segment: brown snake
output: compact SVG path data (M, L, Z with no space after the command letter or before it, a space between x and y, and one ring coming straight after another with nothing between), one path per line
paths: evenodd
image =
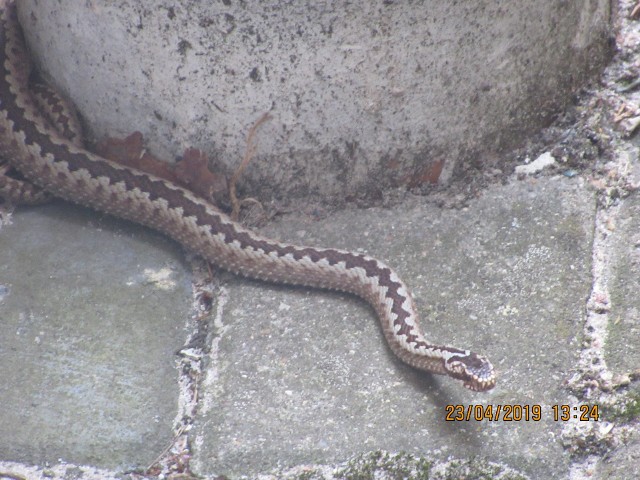
M362 254L339 250L297 246L278 242L258 235L232 220L207 201L172 183L147 173L123 166L96 155L76 145L62 136L39 111L28 86L31 66L17 18L14 0L0 0L0 154L28 180L55 196L157 229L218 266L244 276L274 282L348 291L365 299L377 312L386 339L392 351L405 363L431 373L447 375L460 380L471 390L484 391L494 387L496 378L493 367L485 357L470 351L429 343L421 333L413 300L407 288L394 271L382 262Z

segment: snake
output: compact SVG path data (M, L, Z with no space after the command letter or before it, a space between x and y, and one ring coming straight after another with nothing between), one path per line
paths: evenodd
M492 389L497 382L494 367L486 357L469 350L429 342L421 329L415 304L408 288L395 271L384 263L366 254L336 249L294 245L270 239L236 222L209 201L172 182L99 156L63 135L39 108L29 85L33 68L17 16L15 0L0 0L0 155L29 182L53 196L149 227L165 234L214 265L239 275L268 282L343 291L356 295L370 304L378 316L382 331L390 349L401 361L417 369L459 380L470 390L480 392Z

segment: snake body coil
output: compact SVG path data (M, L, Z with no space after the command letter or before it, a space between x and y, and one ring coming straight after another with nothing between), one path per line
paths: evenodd
M297 246L278 242L261 236L233 221L207 201L172 183L147 173L123 166L96 155L76 145L62 136L39 111L28 87L31 66L17 18L14 0L0 0L0 154L34 184L58 197L157 229L218 266L244 276L274 282L341 290L358 295L371 304L377 313L390 348L401 360L416 368L462 380L465 386L478 392L493 388L496 380L492 364L484 357L470 351L428 343L421 332L414 303L406 286L391 268L372 257L347 251Z

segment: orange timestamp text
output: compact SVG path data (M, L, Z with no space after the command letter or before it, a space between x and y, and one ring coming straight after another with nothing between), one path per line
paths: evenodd
M541 405L535 404L502 404L492 405L470 404L466 405L460 404L454 405L445 405L445 421L502 421L506 422L529 421L541 421L545 415L544 411L549 410L554 421L561 421L565 422L570 420L585 421L598 421L600 417L599 407L596 403L592 405L584 404L578 405L558 404L552 405L546 409Z

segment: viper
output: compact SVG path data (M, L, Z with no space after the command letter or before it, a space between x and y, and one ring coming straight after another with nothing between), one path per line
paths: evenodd
M91 152L63 134L39 108L29 84L32 66L17 18L15 0L0 0L0 155L32 184L57 197L151 227L162 232L217 266L244 276L271 282L340 290L352 293L366 300L376 312L390 349L400 360L414 367L431 373L446 375L462 381L464 386L475 391L485 391L494 387L496 380L494 368L486 357L468 350L433 343L427 340L421 330L415 305L409 290L393 269L375 258L359 253L335 249L298 246L269 239L232 220L211 203L188 190L162 178L116 163ZM17 198L32 186L4 178L4 186L0 179L0 195Z

